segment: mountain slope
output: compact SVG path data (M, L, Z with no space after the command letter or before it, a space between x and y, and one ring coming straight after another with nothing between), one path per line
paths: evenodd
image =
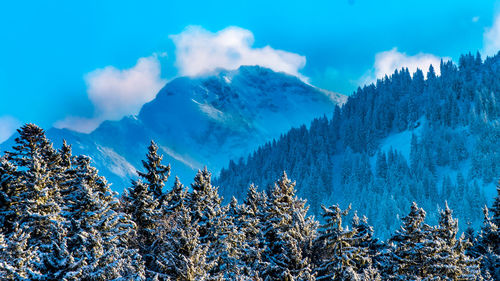
M165 157L163 162L172 164L172 174L180 176L181 180L190 181L197 170L206 165L215 175L229 159L240 157L294 127L311 121L316 117L333 112L335 105L345 102L345 96L319 89L304 83L295 77L256 66L242 66L236 71L220 71L217 75L198 78L180 77L168 83L150 103L145 104L138 115L124 118L119 121L106 121L90 134L82 134L71 131L52 128L47 131L47 135L58 147L65 138L73 147L75 153L88 155L93 158L98 169L114 184L113 188L119 191L129 184L129 179L135 176L135 168L141 168L141 162L151 139L157 142ZM13 139L1 145L2 150L10 149Z
M441 76L437 77L431 67L425 80L421 70L411 75L406 68L395 72L392 76L360 89L350 97L342 108L338 108L330 118L315 119L308 128L304 126L291 130L276 141L261 146L243 161L231 161L221 172L217 182L221 187L221 192L227 199L231 196L244 197L249 184L253 183L267 190L283 170L297 182L298 195L308 199L312 213L320 217L320 204L329 205L336 202L346 207L349 203L362 214L366 215L378 231L379 236L388 237L400 223L394 214L404 214L408 205L414 200L427 210L429 223L435 223L438 218L438 207L443 208L446 200L455 211L462 231L470 224L476 228L481 224L483 217L481 209L494 195L494 185L500 174L500 53L483 61L479 55L465 55L461 57L458 66L452 62L440 63Z

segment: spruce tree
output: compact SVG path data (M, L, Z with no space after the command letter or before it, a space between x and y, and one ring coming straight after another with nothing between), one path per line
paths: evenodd
M265 210L267 209L268 199L265 192L259 192L254 185L251 185L247 191L247 195L239 211L239 215L236 223L241 231L246 235L244 250L242 258L247 266L248 266L255 272L259 273L269 266L269 262L266 262L263 256L266 246L264 234L262 230L264 226L265 218Z
M208 244L218 239L215 235L220 222L219 219L223 212L221 205L222 200L218 194L218 188L212 186L211 179L211 174L206 167L202 171L199 170L194 179L194 183L191 184L192 191L189 195L188 200L188 205L191 213L192 222L198 226L201 242L205 244Z
M433 230L429 238L435 241L436 249L433 255L429 256L426 262L429 264L427 274L433 278L438 278L454 280L477 280L480 276L479 263L478 259L472 259L465 255L465 251L468 246L464 236L457 239L458 229L458 220L452 217L452 212L449 208L447 203L445 203L445 209L440 212L439 226Z
M6 152L6 159L13 165L3 163L3 172L7 171L7 177L1 176L5 181L1 184L8 188L7 195L8 209L2 210L7 214L3 222L3 231L10 243L19 243L19 245L11 245L6 248L13 251L12 255L28 259L24 261L17 260L14 275L35 280L50 279L59 279L66 264L69 254L66 248L64 221L61 215L60 202L60 188L54 176L59 170L60 157L47 138L42 129L32 124L27 124L18 130L20 136L15 141L14 152ZM12 172L12 165L17 166L14 177L8 177L8 171Z
M146 275L151 279L158 275L162 273L154 270L156 257L154 254L154 248L157 243L161 243L162 237L158 236L157 230L160 223L161 212L158 208L158 201L153 198L153 193L148 190L148 186L140 180L132 182L132 186L122 195L122 204L125 211L131 218L135 224L137 229L137 236L132 242L130 246L138 249L145 263Z
M62 211L68 222L68 250L73 254L64 276L67 280L105 280L114 279L135 280L145 278L144 265L138 251L133 248L129 248L129 241L135 239L136 231L135 225L129 216L122 212L120 205L115 193L111 191L105 179L97 174L97 169L91 166L91 159L84 156L79 156L75 159L71 169L67 170L67 174L71 176L68 183L69 189L65 193L64 200L66 204Z
M154 200L162 200L163 192L163 188L170 174L170 165L166 166L162 164L163 155L158 154L158 147L154 141L151 141L150 145L148 148L147 160L142 162L143 166L146 170L146 172L137 171L139 176L144 179L150 193L152 193Z
M348 215L350 208L342 211L338 205L334 205L329 208L322 206L325 223L322 227L315 246L319 255L317 263L317 280L358 280L364 278L375 278L379 275L376 270L372 265L371 249L374 245L374 241L372 240L373 230L367 223L365 218L362 222L355 213L352 224L352 229L346 228L342 225L342 218Z
M497 191L497 195L491 208L492 213L493 211L493 216L492 221L495 225L500 226L500 178L497 183L496 189Z
M435 254L436 248L437 250L435 241L429 239L432 229L429 225L424 224L426 213L423 209L419 208L417 204L413 202L410 213L406 217L402 218L403 223L390 240L392 242L396 244L392 254L392 260L393 266L391 274L391 279L398 280L413 280L427 277L430 265L428 261L429 257Z
M492 277L494 281L500 279L500 232L498 227L492 220L489 214L489 209L485 205L484 209L484 221L480 231L477 239L477 243L472 251L481 256L481 267L484 278L488 275Z
M167 196L166 214L160 222L159 228L161 236L163 240L159 245L157 252L159 255L156 260L156 267L166 272L169 277L173 280L189 281L202 280L208 280L210 276L209 271L212 267L207 261L207 253L209 249L209 245L201 243L197 225L193 223L190 209L188 207L188 203L187 192L177 177L174 186Z
M307 216L307 212L306 201L296 197L295 192L295 184L290 181L284 171L282 177L275 184L266 207L263 228L266 246L263 256L264 261L270 265L262 273L263 280L315 280L312 265L308 256L316 233L317 224L312 218Z

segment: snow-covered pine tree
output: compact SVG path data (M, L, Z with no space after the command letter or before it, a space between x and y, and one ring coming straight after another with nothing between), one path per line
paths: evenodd
M158 273L158 280L164 280L172 276L177 277L181 274L177 270L183 266L179 265L185 261L180 254L176 252L180 250L172 246L177 244L172 239L180 238L177 227L181 227L183 225L187 225L187 222L182 220L182 219L188 212L186 208L186 202L187 190L181 183L178 177L175 178L174 186L168 192L164 194L160 211L162 212L157 227L155 234L159 237L155 242L155 246L151 249L151 253L155 258L153 262L150 266L152 271L159 273L163 273L161 277ZM174 257L180 259L178 260L174 259ZM189 223L188 227L192 227Z
M188 194L188 205L191 217L191 223L197 227L201 244L208 247L207 259L207 263L211 265L210 274L211 278L216 278L224 272L219 271L220 268L216 265L220 263L217 244L221 245L225 243L223 240L227 238L224 235L223 225L225 223L225 213L221 205L222 200L219 196L217 187L212 186L211 179L211 174L206 167L202 170L199 170L194 179L194 183L191 184L192 191Z
M491 276L495 280L500 280L500 233L499 228L492 220L489 214L489 209L485 206L483 210L484 212L484 221L478 236L476 244L472 250L472 255L476 257L479 255L481 258L481 267L482 273L484 277Z
M194 183L191 184L192 192L189 193L188 200L188 205L190 210L193 223L198 225L200 236L202 243L208 243L213 242L216 238L213 231L218 227L217 223L219 223L218 218L223 212L221 205L222 200L218 194L218 189L211 184L211 174L206 167L202 170L199 170L194 179Z
M156 258L154 248L160 243L162 238L157 234L162 212L158 207L158 200L155 200L153 193L148 188L147 184L139 180L132 182L132 186L122 195L122 206L126 213L129 214L136 226L137 232L137 236L131 244L130 247L138 249L144 261L146 273L149 280L157 276L161 276L165 273L155 271Z
M174 186L167 196L166 205L164 204L166 214L160 222L159 229L159 235L163 240L158 244L155 268L165 271L172 280L189 281L202 280L209 280L209 271L212 267L206 260L209 245L200 243L200 236L198 232L197 225L192 223L191 212L187 204L187 192L177 177Z
M166 166L162 164L163 155L158 154L158 147L154 141L151 141L150 145L148 148L147 160L142 162L143 166L146 170L146 172L137 171L138 175L145 180L146 185L147 184L149 192L153 194L154 200L162 200L163 194L163 188L170 175L170 165ZM161 205L161 202L158 204Z
M315 249L317 249L317 280L359 280L369 278L378 275L375 268L371 267L372 263L371 252L370 248L374 246L372 238L373 230L365 220L361 222L355 213L353 220L353 225L352 229L346 228L342 225L342 218L348 215L350 208L342 211L338 205L334 205L329 208L322 206L323 210L323 216L325 220L325 224L321 226L320 234L315 244Z
M18 181L17 174L17 168L10 162L4 157L0 157L0 232L6 234L13 232L13 225L16 219L16 214L11 207L16 204L19 197L19 195L22 190L17 182Z
M368 224L368 220L366 216L364 216L360 219L355 211L352 221L352 227L356 232L353 238L353 245L360 250L359 251L358 255L361 256L358 271L360 274L362 280L371 280L380 279L380 274L375 264L374 259L378 256L379 252L383 250L383 246L378 239L374 238L374 230L372 226Z
M163 214L163 219L170 219L176 216L178 212L184 205L185 208L187 197L187 190L182 184L177 176L175 178L174 185L171 190L165 193L164 200L161 206Z
M258 254L258 252L254 251L246 240L246 236L245 229L248 228L246 218L242 213L242 209L235 198L233 197L229 205L224 207L224 211L219 225L218 234L219 238L212 244L210 252L215 254L218 257L215 261L214 268L210 271L214 273L211 279L234 280L257 280L258 276L258 272L252 270L251 266L247 265L245 255L251 254Z
M69 187L63 198L65 202L63 214L67 221L69 230L67 238L68 250L72 255L64 274L65 280L110 280L114 279L131 280L140 280L145 278L144 267L141 257L136 249L128 247L131 240L135 239L135 226L131 218L120 210L120 205L115 193L111 191L105 179L99 176L96 169L90 165L91 159L85 156L77 156L69 169L66 173L69 181L65 184Z
M3 163L3 167L11 171L12 165L17 167L12 177L4 178L3 185L9 189L6 195L11 197L5 201L10 202L5 210L8 215L4 221L2 230L9 243L19 243L19 245L7 245L8 251L15 251L11 254L27 260L15 260L13 276L35 280L48 279L58 279L67 261L68 254L64 237L66 232L63 219L60 213L60 189L53 176L59 171L60 158L42 129L32 124L27 124L18 130L20 136L15 141L14 151L6 153L6 159L13 165Z
M246 265L252 269L255 272L259 273L269 266L269 263L264 261L263 256L262 256L266 246L264 234L262 230L264 226L265 216L265 212L268 200L267 196L264 191L259 192L255 186L251 185L247 191L247 195L241 207L240 205L239 214L236 223L238 227L245 235L245 246L243 250L242 258ZM257 276L255 279L258 280Z
M406 217L402 218L403 223L398 231L391 237L390 242L395 243L395 247L392 253L392 264L393 268L389 269L390 279L397 280L416 280L420 278L424 278L428 276L430 264L429 263L430 257L435 254L437 248L436 241L429 239L433 228L424 223L426 212L413 201L410 212Z
M266 246L263 256L264 262L270 264L262 273L263 280L314 280L313 267L308 256L314 239L316 234L317 222L312 218L307 215L306 201L296 197L295 192L295 183L290 181L284 171L282 176L275 184L266 206L263 224L263 228Z
M478 280L481 275L478 259L472 259L465 254L465 249L468 246L464 236L457 239L458 229L458 220L452 217L452 212L449 208L447 203L445 203L445 209L441 210L439 224L430 234L429 238L435 241L436 248L433 254L425 261L429 264L427 273L430 278L439 278L449 280Z

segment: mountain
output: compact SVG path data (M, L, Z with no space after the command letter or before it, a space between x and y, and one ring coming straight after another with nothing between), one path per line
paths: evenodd
M50 128L47 132L47 136L54 141L56 147L60 146L63 139L72 145L74 152L91 156L100 172L113 184L113 189L119 191L129 185L130 179L136 177L135 170L140 167L150 141L155 140L164 155L164 162L172 164L172 175L178 175L184 182L190 182L196 171L206 165L215 175L229 159L240 157L255 149L260 145L275 138L292 128L308 122L319 116L332 113L335 106L345 102L346 96L316 88L303 82L296 77L257 66L243 66L233 71L220 70L216 75L197 78L180 77L171 81L159 92L154 100L144 105L137 116L130 116L118 121L106 121L90 134L84 134L64 129ZM2 151L10 149L15 136L0 146Z
M426 75L420 70L412 74L405 68L396 71L390 76L359 89L349 98L343 107L338 107L330 117L317 118L307 127L294 128L277 140L261 146L243 160L234 159L227 164L216 181L224 197L243 199L249 185L253 183L265 190L271 190L274 182L283 170L297 183L298 195L307 198L313 214L319 217L321 204L327 206L337 203L345 207L352 203L353 209L358 210L360 215L366 215L381 237L389 237L401 223L399 219L406 213L406 208L413 200L428 211L427 223L436 223L439 217L438 209L444 209L446 200L459 219L461 230L465 230L468 226L479 227L483 221L482 206L490 204L495 193L495 182L500 178L500 53L483 61L479 55L462 55L457 65L450 61L439 64L441 76L436 76L434 68L430 67Z

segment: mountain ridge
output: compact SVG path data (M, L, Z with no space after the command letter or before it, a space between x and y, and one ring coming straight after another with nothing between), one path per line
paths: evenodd
M164 155L164 162L172 164L172 174L180 176L181 180L190 181L197 170L207 166L216 174L229 159L242 156L256 148L258 144L272 140L293 127L302 125L321 115L332 113L335 105L345 102L346 96L323 90L307 84L296 77L258 66L242 66L236 70L219 70L217 74L198 78L182 77L176 78L166 84L152 101L145 104L137 115L125 117L117 121L105 121L95 130L87 135L66 129L49 128L46 134L58 147L65 138L77 153L91 156L99 170L114 185L114 189L119 191L129 185L130 178L135 178L135 168L139 168L150 140L156 141ZM0 145L1 150L8 150L15 136Z

